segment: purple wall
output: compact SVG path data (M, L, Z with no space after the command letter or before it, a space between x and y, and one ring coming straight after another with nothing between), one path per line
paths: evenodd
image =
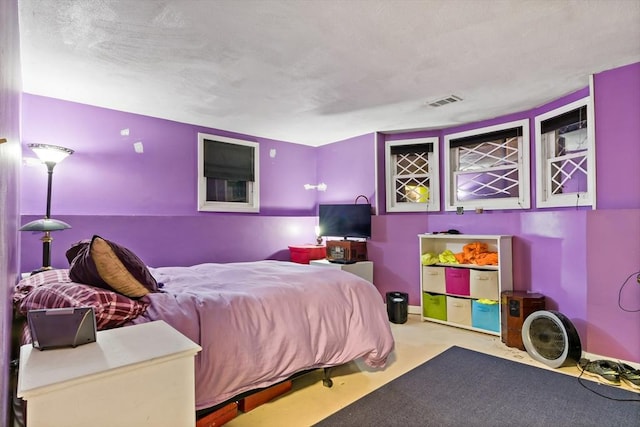
M197 133L202 132L231 137L245 137L260 144L261 207L260 215L306 215L315 212L315 194L304 190L303 185L316 180L316 156L312 147L247 136L144 116L25 94L23 101L24 126L23 131L24 157L36 157L25 145L34 142L59 145L74 149L75 153L55 167L53 181L52 216L64 215L200 215L211 216L216 214L197 212ZM23 168L22 214L44 215L46 195L46 167L38 164ZM145 153L137 154L132 145L138 141L143 143ZM129 129L129 136L120 136L121 129ZM275 157L270 156L271 150L275 150Z
M35 157L25 144L33 142L51 143L75 149L75 153L55 167L53 181L51 217L67 220L74 228L53 234L52 265L63 267L67 265L64 253L71 243L98 234L132 248L147 263L153 265L186 265L205 261L222 262L271 258L288 259L288 245L304 244L315 240L314 234L315 194L304 189L303 184L316 181L316 156L312 147L247 136L260 144L261 214L226 214L197 211L197 132L203 132L232 137L243 137L228 132L26 94L23 109L25 120L23 140L25 157ZM40 164L23 167L22 223L44 216L46 193L46 168ZM38 233L22 235L22 270L29 271L39 267L41 247ZM144 154L134 153L133 142L143 142ZM121 136L120 129L129 129L129 136Z
M382 293L394 290L409 292L411 304L419 305L419 251L417 234L454 228L465 234L501 234L514 236L513 247L514 288L539 292L548 297L548 308L562 310L573 320L582 333L586 333L586 253L583 245L586 240L586 212L577 211L523 212L486 212L482 214L466 213L462 216L446 214L400 214L377 217L374 235L369 247L370 258L375 261L379 255L381 262L375 264L375 283Z
M375 134L367 134L361 136L322 146L317 148L318 180L327 184L327 192L318 192L318 203L353 203L360 194L366 196L372 205L376 205L374 184L375 172ZM364 199L360 198L357 203L367 203Z
M637 63L594 75L595 95L597 174L597 188L598 208L615 209L636 209L640 207L640 63Z
M192 265L207 262L234 262L266 259L289 260L288 246L308 243L315 240L314 236L315 216L301 217L217 214L213 215L175 216L169 215L148 216L144 215L56 215L56 218L69 223L73 229L52 233L52 266L60 268L68 267L65 252L73 243L96 234L117 242L132 250L146 263L151 266ZM30 271L38 267L41 261L42 245L39 233L27 233L22 238L22 259L23 271ZM22 221L29 222L39 216L23 216Z
M587 308L589 351L599 354L611 354L626 360L640 361L640 287L634 279L640 272L640 62L594 75L596 126L597 190L598 210L589 212L587 227L588 232L587 249Z
M19 270L18 246L19 200L18 196L20 178L21 150L19 130L20 126L20 94L21 90L18 9L17 0L0 1L0 138L7 140L0 143L0 320L0 425L9 425L9 361L12 356L10 349L12 324L11 295Z
M195 211L195 152L198 127L27 95L24 102L24 142L51 142L77 149L76 153L55 169L53 216L68 220L75 228L55 234L53 265L64 265L63 251L70 243L96 233L128 245L150 265L187 264L208 261L236 261L268 258L287 259L286 245L312 242L317 203L350 202L361 193L384 208L383 150L384 138L442 135L444 131L417 132L387 136L370 134L316 148L254 138L261 144L262 212L258 215L204 214ZM534 196L531 210L522 211L487 211L481 215L473 213L383 214L373 217L373 236L368 246L369 257L374 263L374 281L382 294L393 289L409 293L411 305L419 305L419 259L417 233L456 228L467 234L512 234L515 289L538 291L546 295L549 309L558 309L575 323L586 351L633 361L640 361L639 344L629 345L629 337L640 337L640 315L623 312L614 304L620 279L611 275L610 262L603 262L599 247L615 253L619 276L639 270L640 250L637 246L640 205L639 171L620 167L616 161L628 154L637 162L640 132L631 119L640 113L637 97L623 97L618 93L638 86L638 64L595 76L598 197L598 212L588 208L536 209ZM43 168L25 167L23 173L23 223L42 214L46 173ZM532 110L448 130L454 132L534 116L587 95L587 88ZM40 249L38 236L23 235L22 266L24 270L38 266ZM617 239L629 239L616 254L616 238L607 234L614 226L625 226L629 233L619 233ZM303 184L327 183L327 192L304 191ZM636 305L639 299L635 288L625 292L625 304ZM134 154L131 143L140 140L145 144L145 155ZM124 141L119 132L123 128L130 128L132 136ZM615 327L601 318L620 318ZM277 150L275 159L268 156L270 147ZM534 159L532 155L532 185L535 181ZM56 141L39 139L56 134Z
M640 209L621 209L619 210L597 210L589 213L588 217L587 272L587 318L588 322L587 337L589 345L588 351L598 354L611 355L624 360L640 362L640 285L635 281L640 272Z

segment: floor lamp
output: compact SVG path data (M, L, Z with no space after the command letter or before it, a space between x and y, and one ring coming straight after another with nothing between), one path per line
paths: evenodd
M55 165L75 152L73 150L63 147L45 144L28 144L28 147L32 149L41 161L47 166L48 172L48 181L46 205L46 214L44 218L32 221L22 226L19 231L28 231L45 232L42 238L43 248L42 267L32 272L34 274L51 269L51 255L50 250L52 239L50 232L72 228L70 225L62 221L50 218L51 204L52 181L53 171Z

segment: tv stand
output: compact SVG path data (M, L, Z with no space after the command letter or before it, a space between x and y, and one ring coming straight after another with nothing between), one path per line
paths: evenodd
M373 283L373 261L361 261L353 263L347 264L331 262L325 259L321 260L314 260L310 261L310 265L315 266L322 266L328 268L334 268L349 272L366 280Z

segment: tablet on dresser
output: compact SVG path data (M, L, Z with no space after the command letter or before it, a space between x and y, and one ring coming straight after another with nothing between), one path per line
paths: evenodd
M35 310L28 311L27 318L31 334L33 347L41 350L65 347L75 347L79 345L96 342L96 327L95 314L92 307L72 307L70 308L62 308Z

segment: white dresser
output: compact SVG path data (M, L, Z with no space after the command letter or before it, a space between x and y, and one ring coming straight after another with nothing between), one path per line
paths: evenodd
M74 348L56 349L42 351L35 349L29 344L21 347L18 386L18 396L27 401L27 427L58 426L72 427L99 426L111 427L164 426L168 427L195 426L195 401L194 356L201 350L199 346L163 321L156 321L148 323L98 332L96 342Z
M349 272L358 276L372 283L373 283L373 261L362 261L350 264L332 263L325 259L321 259L319 260L311 260L309 263L310 265L321 266L338 269Z

